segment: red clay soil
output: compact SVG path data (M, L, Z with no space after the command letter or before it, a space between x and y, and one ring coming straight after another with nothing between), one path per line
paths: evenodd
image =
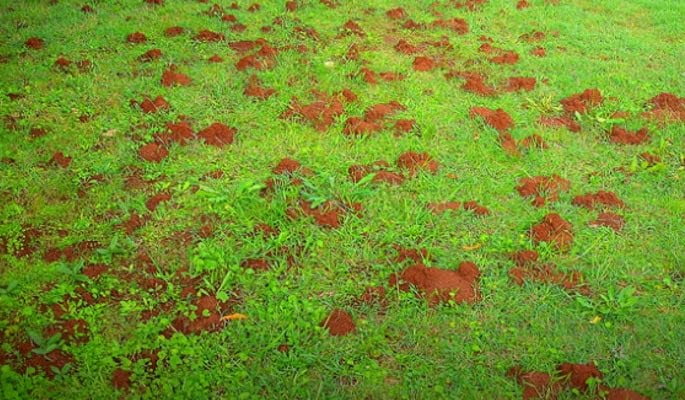
M594 87L590 89L587 89L581 93L575 94L561 100L560 102L566 112L571 114L577 112L581 114L585 113L590 110L590 109L600 105L604 99L600 91Z
M158 59L162 57L163 53L160 49L152 49L148 51L139 56L138 59L141 62L151 62Z
M137 44L146 42L148 40L147 39L146 35L140 32L135 32L128 35L126 41L129 43Z
M220 56L217 54L215 54L213 55L206 60L210 63L220 63L224 61L224 59Z
M38 138L46 135L47 133L47 131L45 129L41 128L32 128L29 133L29 136L32 138Z
M519 0L517 3L516 7L519 11L520 10L530 7L530 3L526 0Z
M413 45L403 39L402 39L398 41L398 42L394 47L395 50L401 54L410 55L418 53L421 51L421 48Z
M379 123L366 121L365 119L357 117L349 117L345 122L343 133L348 136L360 136L369 135L380 131L383 129L383 125Z
M124 221L121 225L127 235L131 235L137 230L144 226L149 218L148 216L142 216L134 212L130 216L128 220Z
M187 75L180 73L176 71L176 68L173 64L170 68L164 71L162 77L161 82L163 86L169 87L178 85L179 86L186 86L190 85L192 81Z
M184 33L185 31L183 27L178 26L174 26L165 29L164 34L167 37L175 37L180 35Z
M526 280L541 283L548 283L557 285L570 292L578 292L585 295L589 294L589 288L583 283L583 277L581 273L577 271L573 271L569 273L559 272L553 264L542 264L537 262L538 258L538 252L531 250L524 250L515 253L510 257L517 265L509 271L509 276L516 285L522 286Z
M55 377L54 368L60 370L68 364L74 363L74 358L69 354L61 350L57 349L49 352L47 354L41 355L34 353L30 353L30 356L26 358L22 370L25 370L25 368L32 367L39 371L42 371L47 377L51 379Z
M364 292L358 297L358 302L366 304L379 304L384 307L387 306L386 291L384 287L380 286L370 286L365 288Z
M169 103L161 96L157 96L156 98L152 100L146 97L143 101L138 104L135 100L130 101L133 104L137 104L141 109L145 113L155 113L160 110L168 110L170 107Z
M153 142L154 143L149 143L143 146L139 149L139 153L140 157L149 162L154 162L158 163L168 156L168 151L163 145Z
M389 10L386 12L386 16L390 19L396 20L399 19L403 19L407 17L407 13L406 12L403 8L399 7L394 9Z
M40 38L35 37L31 37L24 42L25 46L31 49L36 50L42 49L44 46L44 40Z
M348 90L343 90L342 92L336 93L330 96L324 93L316 91L312 92L317 99L313 102L309 104L302 104L296 97L292 97L289 107L280 117L287 119L293 119L310 123L319 131L324 131L330 127L338 116L342 115L344 111L344 103L348 102L352 102L356 100L356 95L352 92Z
M202 30L193 38L197 41L204 42L217 42L225 40L225 36L222 34L218 33L208 30Z
M82 274L86 276L91 279L96 279L106 272L110 268L104 264L88 264L82 268Z
M662 161L660 157L654 154L648 152L644 152L639 155L639 156L641 160L645 161L648 165L649 166L653 166L659 163Z
M393 127L395 136L398 137L415 130L417 125L415 120L411 119L399 119L395 121Z
M55 152L52 157L50 161L51 164L56 165L62 168L67 168L70 164L72 160L72 157L65 156L62 152Z
M168 201L171 199L171 194L167 192L161 192L149 198L146 202L146 208L153 213L160 203Z
M589 193L577 196L572 200L572 204L578 206L590 209L609 207L618 207L620 208L625 206L624 202L614 193L609 191L601 190L595 193Z
M519 179L519 185L515 188L522 197L533 197L532 205L536 207L542 207L548 202L558 201L559 192L567 192L570 188L570 181L567 180L557 175L553 175L549 176L538 176Z
M546 215L540 223L532 227L530 231L530 236L535 243L544 242L548 242L552 244L558 249L564 251L570 249L573 241L573 236L572 225L556 213L551 213Z
M523 400L536 399L556 399L558 394L562 389L561 383L555 380L547 373L535 371L524 372L520 366L516 366L509 369L506 374L507 376L515 379L523 388L523 392L522 396Z
M404 176L398 173L393 172L386 170L390 168L390 164L383 160L380 160L367 165L353 165L348 168L348 173L352 181L356 183L360 181L369 174L375 174L371 181L375 183L385 183L398 185L404 182Z
M469 92L482 96L493 96L497 94L496 89L486 83L486 77L479 73L471 72L462 72L464 73L449 74L445 76L447 77L458 76L463 78L467 81L460 87Z
M590 378L601 379L603 375L594 364L590 363L584 364L563 363L557 366L557 373L563 380L563 384L569 387L579 390L583 392L587 391L589 387L587 382Z
M328 330L331 336L344 336L355 332L356 326L351 316L347 311L340 309L333 309L331 312L320 325Z
M206 144L221 148L225 145L233 143L235 134L238 133L236 129L227 126L221 123L215 122L208 127L200 131L197 136L203 139Z
M246 268L252 269L256 271L265 271L270 269L270 265L268 261L264 259L260 258L250 258L241 262L241 267Z
M603 212L598 215L596 220L590 222L588 226L595 227L599 227L601 226L610 228L617 232L621 230L625 224L625 219L621 216L617 214L610 212Z
M264 100L275 94L276 90L271 88L267 88L263 87L260 80L256 75L252 75L248 80L248 83L246 87L243 92L245 96L252 97L262 100Z
M546 56L546 52L545 48L540 46L536 46L535 48L531 49L530 54L537 57L544 57Z
M541 116L539 122L541 125L554 128L565 127L572 132L580 132L581 128L577 122L571 118L567 116Z
M286 11L288 11L292 12L297 10L298 8L298 4L296 0L289 0L291 1L287 1L285 5Z
M618 144L635 145L641 144L647 142L651 139L647 128L642 128L636 131L632 132L617 126L613 126L609 134L609 140L614 143Z
M621 388L607 388L604 390L605 394L603 398L606 400L650 400L649 398L629 389Z
M449 202L433 203L429 203L426 208L435 215L439 215L444 213L448 211L453 211L461 209L462 205L460 202L448 201Z
M216 332L223 328L222 314L228 313L236 301L230 299L227 303L222 303L217 300L215 296L210 295L206 295L196 299L194 304L196 308L195 313L195 318L192 320L184 315L179 316L172 322L171 327L164 333L170 337L174 331L186 334L199 334L203 332Z
M421 153L411 152L406 152L399 156L396 163L399 168L408 170L411 176L415 175L421 170L435 174L439 167L439 163L436 161L426 152Z
M113 372L111 380L113 387L119 390L126 390L130 388L131 384L131 378L132 372L124 370L120 368L116 368Z
M70 344L82 344L88 342L90 333L88 323L82 319L69 319L71 320L61 321L53 325L46 327L43 332L43 336L46 338L50 338L56 334L60 334L61 339Z
M479 204L475 201L471 200L472 201L467 201L463 203L463 208L468 211L472 211L476 216L486 216L490 214L490 210L483 206Z
M498 134L498 141L503 149L510 155L515 156L519 156L520 154L516 141L511 134L507 131L503 131Z
M155 139L162 144L170 144L173 142L177 143L181 145L185 145L195 138L195 134L189 122L185 120L181 120L176 123L167 123L167 131L163 134L155 135Z
M504 110L500 109L494 110L484 107L471 107L470 114L471 118L478 116L482 117L487 125L501 132L508 130L514 126L514 120Z
M526 137L520 141L520 146L524 148L529 148L546 149L549 147L544 139L538 134L533 134L527 137Z
M310 202L302 200L300 202L300 208L305 215L313 218L317 225L326 228L337 228L341 225L346 209L330 200L322 204L316 208L312 208ZM357 211L361 210L361 204L353 204L351 208Z
M54 262L64 258L66 261L71 262L89 255L96 249L101 248L101 244L99 242L91 240L87 240L65 247L64 249L54 248L48 249L43 256L43 260L47 262Z
M460 35L464 35L464 34L468 33L469 29L468 23L463 19L457 18L446 20L440 19L436 20L431 23L431 27L438 28L442 28L449 29L455 32Z
M413 64L413 69L416 71L422 71L420 72L430 71L436 68L437 66L436 62L432 58L424 56L419 56L414 59Z
M269 69L275 66L276 63L275 58L279 51L265 43L264 43L258 51L254 54L245 56L239 60L235 65L238 71L243 71L249 68L253 68L259 70Z
M348 20L342 27L343 32L342 34L343 36L350 35L356 35L360 37L366 36L365 35L365 33L359 24L351 20Z
M510 77L507 82L507 86L503 89L508 92L527 91L531 91L535 88L536 84L536 79L531 77Z
M499 65L506 64L511 65L516 64L519 60L519 55L515 51L507 50L506 51L502 50L500 54L496 56L489 59L490 62L496 64L501 64Z
M291 175L295 173L298 173L305 176L312 175L313 172L308 168L302 166L302 165L299 161L288 158L283 158L285 159L280 160L278 164L272 169L272 172L277 175Z
M670 93L661 93L649 100L647 104L651 109L649 112L645 113L646 116L655 118L666 121L685 121L685 97L678 98L680 97Z
M392 274L389 279L389 284L393 287L397 286L401 291L410 291L414 287L417 291L417 297L426 299L430 305L436 305L442 302L475 303L480 297L477 286L477 281L481 273L473 262L462 262L456 271L426 266L422 264L417 264L407 268L398 274Z
M368 122L377 122L383 120L389 116L401 111L406 110L406 107L405 107L396 101L392 101L388 103L377 104L368 108L365 112L364 116L364 120Z
M428 253L428 250L424 248L417 249L405 248L396 244L392 246L397 252L397 256L392 260L397 263L401 263L408 260L416 264L422 264L426 260L430 260L431 258Z
M55 67L63 71L66 71L72 63L70 60L63 56L59 56L56 60L54 64Z

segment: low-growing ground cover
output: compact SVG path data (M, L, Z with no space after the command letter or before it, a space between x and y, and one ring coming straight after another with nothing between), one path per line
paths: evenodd
M685 3L674 0L465 0L461 1L353 0L233 1L157 0L78 1L72 0L0 1L0 386L2 398L447 398L672 399L685 397L684 309L685 211Z

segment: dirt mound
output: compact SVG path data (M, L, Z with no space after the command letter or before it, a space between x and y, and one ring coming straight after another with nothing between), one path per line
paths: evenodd
M482 117L486 124L501 132L511 129L514 125L514 122L510 115L501 109L494 110L484 107L472 107L470 110L470 114L471 118Z
M511 65L516 64L519 60L519 55L515 51L509 50L499 50L499 54L489 59L490 62L496 64L501 64L499 65L506 64Z
M572 225L566 221L557 213L551 213L546 215L540 223L532 227L530 231L530 236L535 243L544 242L548 242L563 251L570 249L573 241L573 236Z
M427 152L420 153L408 151L399 156L396 163L399 168L408 170L411 176L416 175L421 170L435 174L439 167L439 163L433 159Z
M642 128L636 131L632 132L617 126L613 126L609 134L609 140L614 143L618 144L635 145L641 144L647 142L651 139L647 128Z
M583 283L583 277L581 273L577 271L567 273L559 272L553 264L542 264L537 262L538 258L538 253L532 250L524 250L513 254L511 258L517 266L509 270L509 275L513 282L519 286L523 285L525 281L531 281L541 283L548 283L557 285L571 292L578 292L582 294L589 294L589 289Z
M515 379L523 388L522 400L537 399L555 399L558 394L562 389L561 383L557 382L547 373L535 371L524 372L520 366L510 368L507 372L507 376Z
M175 37L181 35L185 32L185 28L178 26L173 26L165 29L164 34L167 37Z
M330 96L322 92L314 91L312 92L317 99L313 102L309 104L303 104L295 97L292 98L289 106L280 118L289 119L293 119L310 123L319 131L324 131L330 127L338 116L342 115L344 111L344 103L356 101L356 95L347 89L343 91L336 93Z
M313 209L311 202L300 200L300 208L303 214L313 218L317 225L326 228L336 228L340 227L345 215L348 211L361 212L361 204L357 203L350 205L350 206L329 200L317 207Z
M184 315L179 316L171 323L171 327L165 331L165 336L169 337L175 332L179 332L185 334L198 334L204 332L215 332L221 330L225 324L222 315L229 313L236 302L232 299L223 303L217 300L215 296L211 295L206 295L196 299L193 304L196 308L195 312L195 318L191 320L190 318Z
M224 59L220 56L217 54L215 54L213 55L206 60L210 63L220 63L224 61Z
M462 205L460 202L448 201L449 202L431 203L427 204L427 209L434 214L438 215L450 211L457 210L461 209Z
M153 142L142 146L139 150L139 154L145 161L154 162L158 163L168 156L168 150L162 145L158 143Z
M278 175L299 173L303 175L311 175L312 171L308 168L302 166L302 165L299 161L288 158L284 158L273 168L272 172Z
M158 96L152 100L146 96L143 101L139 103L135 100L131 100L131 106L139 106L141 110L145 113L155 113L158 111L171 109L169 104L162 96Z
M62 168L66 168L70 165L72 161L72 157L66 156L61 152L55 152L49 162L51 164L56 165Z
M587 89L581 93L575 94L561 100L560 102L566 112L571 114L576 112L582 114L597 106L601 105L604 99L600 91L594 87L590 89Z
M403 19L407 17L408 16L406 12L402 7L397 7L399 8L392 9L387 11L386 14L387 17L394 20L399 19Z
M365 112L363 118L355 117L351 117L346 120L343 132L345 135L352 136L357 136L366 135L378 132L382 130L386 121L387 117L406 109L405 107L396 101L392 101L388 103L377 104L368 108Z
M247 268L252 269L256 271L266 271L271 267L268 261L262 258L250 258L241 262L241 268Z
M23 368L20 369L24 372L26 368L31 367L44 373L47 377L51 379L55 377L55 369L60 370L68 364L73 364L74 360L73 356L59 349L55 349L45 354L30 353L30 355L25 359Z
M88 342L90 333L88 323L82 319L68 319L70 320L61 321L47 327L43 331L43 337L50 338L58 333L61 339L70 344L82 344Z
M147 209L153 213L160 203L168 201L171 199L171 194L168 192L161 192L151 197L147 200L145 204Z
M401 38L394 47L395 50L401 54L410 55L418 53L422 50L421 48L411 44L405 40Z
M469 27L467 22L463 19L458 18L448 19L449 20L441 19L436 20L431 23L431 27L436 28L442 28L451 30L455 32L460 35L463 35L469 32Z
M382 120L393 114L407 109L405 107L396 101L392 101L388 103L377 104L368 108L364 114L364 120L368 122L377 122Z
M661 93L649 100L647 104L652 109L645 113L645 116L667 121L685 121L685 97L678 98L680 97L670 93Z
M151 62L158 59L162 57L163 53L160 49L152 49L148 51L139 56L138 59L141 62Z
M603 212L598 215L596 220L590 222L588 226L595 227L599 227L601 226L610 228L617 232L621 230L625 224L625 219L621 216L617 214L610 212Z
M572 200L572 204L577 206L584 207L588 209L594 209L597 207L624 207L625 205L623 201L613 192L601 190L595 193L589 193L577 196Z
M571 118L567 116L541 116L539 122L541 125L554 128L565 127L572 132L581 132L581 127L577 122Z
M208 30L201 30L194 38L194 40L207 43L208 42L217 42L225 40L225 36L222 34Z
M410 267L397 274L392 274L389 279L389 284L393 287L397 286L401 291L410 291L414 287L417 291L417 297L425 298L431 305L436 305L441 302L472 303L476 302L480 297L477 286L477 282L481 272L473 262L462 262L456 271L426 266L422 264L417 264Z
M535 88L536 84L536 79L531 77L510 77L507 82L507 84L504 89L504 90L508 92L527 91L531 91Z
M589 389L587 381L591 378L600 379L604 376L593 363L584 364L562 363L557 368L558 375L563 378L563 383L566 385L584 392Z
M422 264L424 260L431 260L427 249L423 248L417 249L405 248L396 244L392 246L396 250L397 256L392 260L397 263L401 263L408 260L416 264Z
M356 326L351 316L347 311L340 309L334 309L326 318L320 325L328 330L331 336L344 336L355 332Z
M136 44L143 43L147 41L147 39L146 35L140 32L135 32L130 34L129 34L126 39L127 42L130 43Z
M557 175L553 175L549 176L537 176L526 178L521 178L516 189L522 197L533 197L532 205L536 207L542 207L548 202L558 201L559 192L567 192L570 188L570 181L567 180Z
M276 93L275 89L263 87L260 80L256 75L253 75L248 79L248 83L246 87L243 92L245 96L252 97L262 100L264 100L270 97Z
M84 266L82 270L82 274L85 275L91 279L95 279L99 277L106 272L110 268L104 264L89 264Z
M464 79L465 81L461 88L466 91L482 96L493 96L497 94L497 92L495 88L487 84L485 76L480 73L474 72L451 72L445 75L446 78L458 77Z
M416 71L420 71L424 72L426 71L430 71L436 68L437 66L436 62L432 58L424 56L419 56L414 59L413 64L413 69Z
M520 141L520 146L524 148L531 149L529 148L546 149L549 147L544 139L540 135L536 134L531 135L526 137Z
M471 211L478 216L486 216L490 214L490 210L483 206L479 204L475 201L471 200L472 201L468 201L464 202L463 207L466 210Z
M644 152L639 155L640 159L647 163L648 166L653 166L662 162L661 157L658 156L654 154L648 152Z
M25 46L31 49L36 50L42 49L44 46L44 40L40 38L36 37L31 37L24 42Z
M75 244L64 247L63 249L55 248L48 249L43 256L43 260L47 262L54 262L64 258L67 262L72 262L80 258L85 258L98 248L102 248L99 242L91 240L85 240L87 241L82 241Z
M132 383L131 379L132 373L121 368L117 368L112 372L111 382L113 387L119 390L125 390L129 389Z
M176 68L173 64L170 68L164 71L162 77L161 81L162 85L167 87L178 86L187 86L191 84L191 78L184 74L180 73L176 71Z
M225 145L233 143L235 134L238 133L236 129L227 126L221 123L215 122L206 128L200 131L197 136L203 139L206 144L218 147L222 147Z
M390 164L383 160L380 160L367 165L353 165L348 168L348 173L352 181L356 183L360 181L368 175L373 174L372 182L377 183L385 183L398 185L404 183L404 175L390 171L388 171Z

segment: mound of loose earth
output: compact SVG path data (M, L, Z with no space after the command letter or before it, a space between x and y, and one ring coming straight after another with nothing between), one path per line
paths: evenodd
M417 290L417 296L424 298L432 305L444 302L453 301L457 303L473 303L480 299L477 283L481 272L473 262L462 262L457 270L449 270L426 266L422 264L416 264L390 277L389 284L398 288L403 291Z
M560 250L567 250L571 247L573 240L573 236L572 225L556 213L551 213L546 215L540 223L532 227L530 231L530 236L534 242L547 242L553 245Z

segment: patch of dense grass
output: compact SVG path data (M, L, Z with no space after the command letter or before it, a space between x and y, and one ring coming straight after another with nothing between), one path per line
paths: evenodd
M42 0L19 4L0 2L0 302L0 379L2 398L519 398L524 388L506 374L513 367L553 374L559 363L594 363L604 375L587 390L563 390L558 398L591 398L607 387L625 387L657 400L685 397L683 314L685 111L657 114L649 101L662 92L685 96L685 4L677 0L577 1L529 0L530 7L518 9L514 0L489 0L470 10L453 1L422 2L397 0L342 1L334 8L316 0L297 0L297 11L286 11L285 1L266 1L251 11L249 1L207 3L177 0L154 6L142 0L92 1L86 3ZM464 260L478 265L477 297L464 302L447 298L436 306L419 286L391 285L390 277L419 262L455 272ZM512 252L537 250L538 266L549 265L566 278L575 272L582 276L576 286L565 289L548 276L514 284ZM516 191L522 178L557 175L571 183L537 208ZM530 229L552 212L572 224L573 243L565 249L531 237ZM346 136L351 117L366 118L368 108L395 101L403 105L369 135ZM287 110L317 102L341 106L321 130L301 116L283 117ZM589 209L573 204L578 194L613 191L625 206ZM345 309L357 327L348 335L332 337L322 323L333 309ZM512 118L514 127L498 131L472 112L472 107L500 108ZM584 112L568 112L561 100L595 87L603 98ZM208 145L199 132L216 122L236 130L233 142L222 147ZM615 125L634 131L647 127L650 139L635 145L613 143L609 133ZM426 153L440 165L432 174L422 164L415 173L396 162L406 152ZM435 215L427 204L475 201L490 211L484 216L462 208ZM480 74L496 94L487 97L464 89L465 72ZM189 122L193 132L187 144L167 139L167 123ZM335 210L339 226L327 228L302 212L305 201L313 213ZM601 211L619 214L625 224L619 230L591 225ZM263 49L266 42L277 54L257 57L262 68L238 69L237 62ZM193 80L189 86L163 86L160 79L171 67ZM510 92L503 89L510 77L536 78L533 90ZM389 163L357 182L350 179L349 166ZM169 152L160 162L145 161L139 151L150 142ZM169 108L145 114L138 103L161 95ZM543 117L559 117L580 125L580 132L540 122ZM488 60L508 50L520 56L515 64L497 64ZM402 176L402 184L374 183L382 170ZM245 96L249 84L275 91L265 99ZM272 171L286 157L302 166L284 175ZM220 33L224 39L207 43L193 39L202 29ZM414 69L416 56L427 56L436 64L429 72ZM464 19L469 29L465 34L435 20ZM416 260L398 260L398 248L426 251ZM368 302L361 298L368 287L382 287L386 294ZM523 140L537 133L547 148L523 148ZM392 126L397 119L414 120L410 131L399 135ZM419 48L416 54L403 54L393 48L401 39ZM152 49L161 49L161 58L143 63L138 57ZM251 50L237 51L236 42L259 40ZM144 32L145 43L127 43L128 34ZM185 32L172 38L163 33L171 26L182 26ZM402 6L405 16L392 20L385 12ZM155 209L147 203L160 192L166 196ZM44 40L40 50L25 44L32 37ZM364 68L376 73L376 85L365 80ZM345 88L357 95L354 101L337 94ZM385 81L381 72L395 73L395 80ZM521 36L542 31L538 41ZM516 149L505 148L508 134ZM410 19L420 26L403 27Z

